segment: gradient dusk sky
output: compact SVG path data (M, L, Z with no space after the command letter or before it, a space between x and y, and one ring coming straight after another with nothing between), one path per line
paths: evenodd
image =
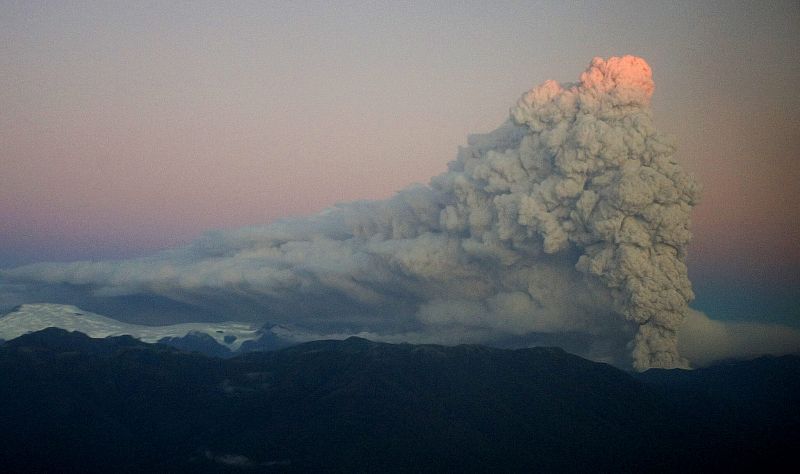
M506 119L509 108L523 92L548 79L573 81L593 58L633 54L645 58L652 67L656 86L652 108L659 129L675 137L678 161L697 176L705 191L694 213L689 269L698 299L692 305L719 319L752 319L800 326L800 92L800 2L756 2L373 2L49 2L0 0L0 269L34 262L115 259L141 256L189 242L205 231L268 223L282 217L312 214L341 201L384 198L414 182L424 183L445 169L469 134L491 131Z

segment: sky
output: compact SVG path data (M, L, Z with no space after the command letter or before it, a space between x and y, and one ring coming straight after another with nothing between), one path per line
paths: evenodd
M546 80L573 81L593 58L633 54L647 59L656 84L652 107L657 128L675 138L678 160L703 186L702 200L692 214L693 240L689 247L689 272L697 297L692 306L718 319L776 322L800 327L800 224L800 94L795 90L800 74L800 6L796 1L782 2L268 2L70 2L0 1L0 269L46 261L111 260L144 256L186 244L210 229L231 229L269 223L286 216L311 215L342 201L387 198L411 183L424 183L445 170L469 134L492 131L507 118L509 109L523 92Z

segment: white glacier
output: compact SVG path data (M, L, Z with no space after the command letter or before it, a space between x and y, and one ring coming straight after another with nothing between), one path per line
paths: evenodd
M41 303L21 305L12 312L0 318L0 340L11 340L25 334L52 327L81 332L92 338L103 338L113 336L128 335L147 343L155 343L164 338L180 338L192 334L205 334L211 337L218 343L234 352L238 350L244 342L259 339L261 335L259 328L250 324L237 322L205 323L190 323L160 326L149 326L125 323L108 317L86 311L71 305Z

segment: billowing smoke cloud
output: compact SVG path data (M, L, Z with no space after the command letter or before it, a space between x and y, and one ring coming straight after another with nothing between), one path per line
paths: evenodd
M253 318L303 324L322 332L367 332L376 338L417 342L482 342L548 340L547 335L567 334L585 342L584 354L613 359L612 339L627 338L634 368L687 366L678 352L677 331L686 316L692 295L685 264L691 206L697 201L698 186L672 159L673 146L654 129L649 104L654 87L649 66L640 58L627 56L605 60L596 57L577 83L560 84L550 80L528 92L512 107L509 120L492 133L472 136L445 173L433 178L428 186L413 186L385 201L342 204L311 218L282 221L269 226L208 234L189 246L140 259L117 262L87 262L29 265L4 273L10 280L79 286L101 296L154 295L229 314L247 306Z

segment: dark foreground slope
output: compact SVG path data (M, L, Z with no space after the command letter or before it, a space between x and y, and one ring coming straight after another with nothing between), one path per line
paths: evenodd
M18 338L0 347L0 460L4 471L275 471L639 471L660 471L758 461L761 453L736 449L743 443L759 445L796 434L798 392L785 392L780 406L770 406L768 392L788 378L798 381L798 358L776 359L783 368L763 380L757 360L749 370L760 386L736 387L744 398L726 402L726 384L743 383L734 364L728 373L703 379L704 371L653 373L635 377L606 365L594 363L555 349L501 350L475 346L448 347L380 344L354 338L343 341L319 341L269 353L254 353L226 360L185 353L164 346L143 344L130 338L90 339L80 334L51 329ZM727 436L732 428L751 432L752 436ZM751 411L750 399L764 402ZM710 436L723 441L702 444ZM710 379L717 389L706 390Z
M762 472L781 459L789 461L789 465L797 465L794 454L800 444L800 356L768 357L745 361L729 362L698 370L650 370L636 376L676 408L678 418L672 422L686 428L686 441L692 443L694 450L704 455L694 460L693 465L701 467L708 472L718 472L724 469L730 472L740 472L746 465ZM702 453L713 453L709 457Z

